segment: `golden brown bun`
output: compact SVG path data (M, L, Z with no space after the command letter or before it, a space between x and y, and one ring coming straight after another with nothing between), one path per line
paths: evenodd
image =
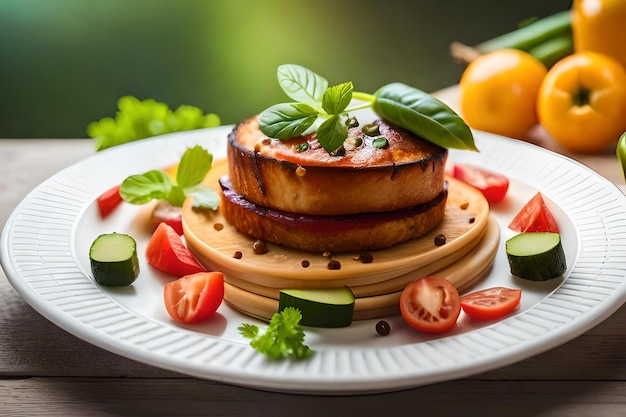
M260 240L307 251L330 252L362 251L386 248L413 238L420 237L437 226L444 216L448 190L441 191L432 201L414 207L382 213L370 213L333 216L318 216L302 215L286 212L281 212L257 205L248 201L232 189L227 176L220 178L222 189L220 209L225 219L239 231Z
M379 126L380 134L387 138L388 147L384 149L373 148L365 136L362 145L355 148L346 147L345 156L332 156L317 143L314 135L283 141L269 138L258 129L257 116L238 124L229 136L228 147L229 176L234 189L249 200L259 205L289 212L316 215L330 215L390 211L429 202L442 192L447 150L424 140L402 129L392 126L384 121L375 121ZM350 129L348 138L364 137L360 127ZM306 151L298 151L295 146L307 142L311 145Z

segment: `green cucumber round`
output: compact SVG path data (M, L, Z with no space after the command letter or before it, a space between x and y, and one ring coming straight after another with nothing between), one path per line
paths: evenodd
M525 232L514 236L505 242L505 247L509 265L512 274L521 278L536 281L545 281L562 276L566 269L566 260L559 233L545 232Z
M279 296L279 312L288 307L293 307L299 309L302 315L300 323L304 326L329 328L346 327L350 325L353 319L355 300L354 296L350 289L346 287L341 287L337 288L301 289L285 289L280 291Z
M126 234L116 233L99 235L93 242L89 251L89 255L92 274L96 282L101 285L108 286L127 286L132 284L137 278L139 274L139 264L136 241L130 236Z

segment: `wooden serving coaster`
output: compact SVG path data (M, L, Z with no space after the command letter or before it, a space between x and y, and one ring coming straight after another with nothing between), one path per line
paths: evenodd
M428 266L423 267L392 280L406 284L425 275L432 275L445 278L453 284L461 293L480 280L491 267L499 246L500 236L499 227L495 219L490 218L485 234L478 245L474 246L467 254L458 260L440 269ZM278 291L275 291L274 296L261 295L247 290L234 285L227 279L224 299L227 304L244 314L263 320L269 320L278 309ZM402 289L389 292L382 292L377 295L367 296L356 296L355 303L354 320L363 320L383 317L399 313L399 301Z
M236 280L239 287L248 283L250 291L255 287L280 289L285 288L348 286L353 287L363 286L361 295L379 295L381 290L367 285L376 285L430 265L437 265L439 269L458 260L481 241L489 220L489 205L481 193L474 188L453 178L447 178L449 184L445 215L439 226L422 237L405 242L388 249L371 251L372 263L364 263L358 260L360 253L345 253L331 254L333 260L341 265L341 269L328 269L329 257L323 254L292 249L272 244L267 244L269 251L262 255L255 254L253 248L254 239L239 232L227 223L219 211L197 210L192 207L192 202L189 198L183 207L183 226L187 246L207 268L220 271ZM219 192L218 178L228 172L226 160L215 161L204 182ZM445 236L446 244L439 246L434 244L435 237L441 234ZM242 257L236 258L234 253L240 253Z

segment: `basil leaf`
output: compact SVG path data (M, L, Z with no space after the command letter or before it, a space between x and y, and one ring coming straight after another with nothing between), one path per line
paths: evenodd
M124 200L132 204L144 204L149 202L154 199L161 200L167 200L173 187L170 177L161 171L157 170L152 170L145 173L127 177L122 183L120 187L120 194Z
M337 115L333 115L324 121L319 127L317 131L317 139L321 146L329 153L330 153L338 149L343 143L347 136L348 130L345 119Z
M203 180L210 169L212 164L212 155L199 145L197 145L192 148L188 148L182 156L178 167L176 179L178 186L185 188L199 184Z
M313 105L318 105L321 101L322 97L328 86L327 80L305 67L292 64L278 66L277 75L279 84L285 93L292 99L297 102Z
M324 93L322 100L322 107L328 114L335 115L339 115L345 110L352 100L353 86L352 82L347 82L335 86L329 87Z
M308 104L292 103L281 103L273 106L265 110L260 114L258 124L261 131L266 135L270 137L285 140L302 135L318 118L318 114L317 110Z
M443 147L477 151L474 141L472 132L465 122L451 109L441 101L422 91L401 83L393 83L382 87L375 94L376 100L373 104L373 109L379 116L392 122L431 142Z

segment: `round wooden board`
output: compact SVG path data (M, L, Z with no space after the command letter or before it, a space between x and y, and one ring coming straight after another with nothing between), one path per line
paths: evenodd
M500 236L499 226L494 219L490 218L485 234L480 243L459 260L440 269L435 267L431 268L427 266L416 270L392 280L404 283L400 289L388 292L382 292L372 296L355 296L355 309L353 319L358 320L370 319L383 317L399 313L399 300L402 289L407 283L426 275L433 275L445 278L449 281L461 292L470 287L482 278L491 267L499 246ZM244 314L264 320L269 320L278 309L278 291L273 289L259 293L255 293L232 284L227 281L225 285L225 294L224 299L227 304Z
M442 259L448 264L464 256L468 250L477 245L485 231L489 218L489 205L481 193L472 187L453 178L447 178L449 184L445 215L439 226L422 237L405 242L388 249L371 251L374 260L370 263L358 262L359 253L342 253L332 254L332 259L340 262L341 268L335 271L328 268L329 257L322 254L291 249L278 245L268 244L269 251L262 255L254 254L252 246L255 239L239 232L227 223L219 211L197 210L192 207L192 199L188 199L183 207L183 227L187 245L197 258L209 269L222 271L226 275L264 287L275 288L350 286L372 285L395 278ZM213 166L205 182L219 192L218 178L228 172L226 160L214 161ZM446 238L446 243L441 246L434 245L434 237L442 233ZM242 252L241 260L234 257L235 252ZM301 263L306 260L310 265L305 268Z

